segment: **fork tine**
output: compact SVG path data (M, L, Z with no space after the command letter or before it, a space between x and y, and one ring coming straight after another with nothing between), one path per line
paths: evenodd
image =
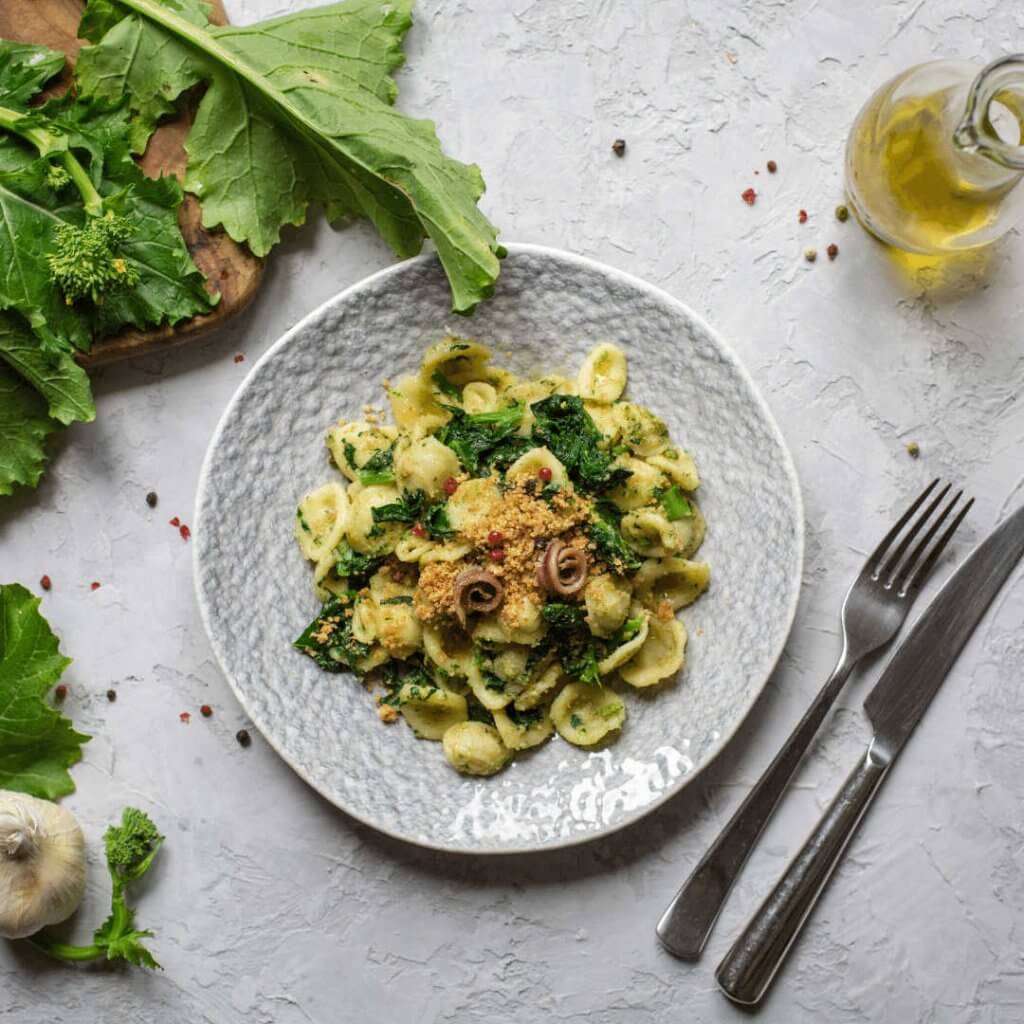
M936 521L929 528L910 554L897 566L894 561L885 567L887 571L892 571L885 583L900 593L916 561L921 555L943 524L962 496L963 490L957 492L943 510Z
M878 576L884 578L891 582L907 551L951 489L951 484L947 484L935 497L910 528L907 534L901 541L894 552L886 559L885 563L879 571Z
M937 477L932 481L911 505L884 537L875 549L869 556L865 564L865 570L873 574L890 546L913 515L940 481Z
M974 503L974 499L970 498L921 564L913 573L907 582L902 581L908 570L902 571L899 592L902 595L918 589L930 573L936 562ZM929 538L925 538L908 561L908 566L912 566ZM943 514L935 528L937 529L963 492L960 492Z

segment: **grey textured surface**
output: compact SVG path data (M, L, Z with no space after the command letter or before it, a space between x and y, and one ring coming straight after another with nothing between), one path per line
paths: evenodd
M1020 46L1024 15L1009 0L772 3L427 0L409 40L410 64L399 76L403 109L435 118L451 152L480 161L489 187L484 206L510 237L574 250L650 279L704 315L731 342L765 394L794 453L806 503L808 548L798 621L779 669L739 734L699 781L635 828L571 851L486 861L419 851L355 825L306 786L259 737L243 751L232 736L245 719L214 662L192 597L191 551L166 520L190 517L201 460L220 413L256 357L304 314L391 259L368 229L304 228L273 255L262 295L241 321L208 344L97 374L98 422L68 432L44 487L0 508L0 565L4 579L55 581L43 604L70 654L68 711L93 739L68 803L87 827L93 871L76 935L106 914L99 834L126 801L150 809L170 838L138 906L166 972L152 976L50 966L24 947L0 944L0 1019L26 1024L111 1021L309 1024L546 1021L599 1024L712 1024L750 1020L714 990L712 968L832 795L868 737L859 704L878 668L859 673L745 872L699 966L682 965L658 949L652 928L666 901L794 722L837 656L837 605L849 578L895 511L933 474L961 478L979 499L952 557L1024 497L1021 241L1014 235L996 253L977 288L927 290L905 278L855 224L835 224L845 132L866 95L892 73L935 55L979 61ZM1024 697L1024 585L1019 572L1004 591L912 739L758 1019L774 1024L1018 1024L1024 1016ZM284 2L227 3L239 23L287 9ZM803 248L838 243L839 259L805 264ZM761 193L753 209L738 199L748 185ZM617 136L629 143L621 161L608 148ZM161 493L155 512L143 503L149 488ZM209 721L194 714L204 699L215 709ZM922 446L917 463L903 449L912 439Z
M451 852L510 852L558 847L616 830L664 801L700 771L733 735L774 669L793 620L802 572L803 512L791 458L762 400L721 340L678 301L648 285L588 260L544 248L509 244L499 292L468 321L451 323L449 287L437 261L427 256L384 272L333 300L286 335L251 372L219 425L200 479L195 535L197 595L216 656L248 713L290 764L336 806L394 836ZM713 565L713 587L682 615L691 636L680 678L643 693L618 685L629 718L619 737L593 751L577 750L557 737L492 779L470 779L451 770L436 744L418 741L410 729L382 727L371 699L353 676L329 677L290 645L319 608L311 589L311 566L299 553L292 534L294 508L304 493L341 474L325 465L324 433L338 418L359 419L364 406L387 407L382 382L415 372L428 346L451 330L466 332L495 352L495 363L523 377L575 373L594 344L613 339L629 356L628 397L663 416L674 440L695 455L704 482L697 497L710 527L699 556ZM238 517L236 510L250 503L260 515Z

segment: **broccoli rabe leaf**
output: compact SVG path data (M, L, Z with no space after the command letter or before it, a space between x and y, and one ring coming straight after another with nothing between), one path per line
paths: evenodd
M423 518L422 523L430 537L442 540L453 539L457 533L451 525L446 504L438 504L433 506L428 510Z
M667 519L673 521L692 516L692 508L684 493L678 485L673 485L667 488L660 488L655 490L655 496L663 507Z
M596 507L594 516L587 528L588 534L596 549L597 554L616 574L623 575L637 571L642 563L642 558L623 538L614 520L606 510L602 502Z
M555 639L554 645L563 671L582 682L596 685L601 682L597 666L600 655L597 639L591 634L585 620L584 610L580 606L557 602L547 602L542 608L542 615Z
M383 560L379 557L358 553L343 541L338 546L335 551L336 559L335 571L338 576L352 580L361 580L374 573ZM353 583L352 588L357 589Z
M496 230L475 205L485 189L479 170L443 155L432 122L405 117L391 107L397 91L390 74L403 60L401 42L410 25L412 0L349 0L243 27L209 25L206 5L193 0L119 0L90 0L80 30L97 44L81 50L76 68L81 94L117 103L128 97L137 113L134 145L141 150L151 130L185 91L203 83L205 90L185 145L188 156L186 188L202 197L205 226L221 225L236 241L246 241L257 255L264 255L278 242L282 226L302 224L309 204L322 204L330 221L346 216L366 216L400 257L412 256L429 236L450 280L454 310L467 313L493 290L504 251L496 242Z
M461 401L462 389L449 380L439 368L432 375L432 380L436 387L445 395L458 401Z
M614 457L599 446L604 442L604 437L597 428L580 398L568 395L553 395L530 405L535 418L531 436L536 445L547 447L563 465L578 488L587 493L597 493L613 488L633 475L623 467L613 467Z
M393 470L394 446L376 450L358 470L359 481L364 486L369 486L391 482L395 479ZM346 458L354 468L356 468L349 452L350 444L346 443L345 452Z
M362 643L354 638L352 630L352 613L356 599L354 593L345 600L333 595L323 606L319 614L293 643L294 647L311 657L320 668L332 672L339 672L347 669L358 671L358 663L370 653L370 645Z
M67 769L81 759L81 745L91 738L74 730L70 721L43 699L71 661L59 653L57 638L39 611L40 600L18 584L0 585L0 789L15 790L40 798L51 799L73 792L75 787ZM3 396L0 392L0 411L4 408Z
M412 524L419 520L423 512L426 496L424 490L415 490L401 494L398 501L378 506L372 508L372 516L374 524L393 523L403 523Z
M48 437L59 428L59 424L47 415L46 405L32 387L6 366L0 363L0 495L10 495L16 484L35 488L41 476L47 459L46 441Z
M516 435L525 409L521 402L493 412L470 414L457 407L442 405L451 415L451 419L435 434L439 440L453 450L468 472L474 476L486 476L495 471L501 472L517 458L533 446L529 439Z

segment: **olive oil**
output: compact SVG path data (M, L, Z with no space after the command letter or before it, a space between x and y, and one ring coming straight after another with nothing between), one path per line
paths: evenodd
M995 102L1007 89L1005 75L997 84L1001 92L986 96L979 84L990 69L977 76L972 66L943 60L914 68L883 86L859 113L848 140L846 159L847 187L851 204L863 224L883 241L909 252L928 254L961 253L989 244L1013 226L1020 197L1011 195L1021 176L1021 167L1007 166L1007 158L1024 157L1024 149L1014 153L1021 134L1019 121L1009 113L1016 105ZM994 101L1002 116L999 132L993 127L990 114ZM995 155L987 148L990 142L999 150ZM977 109L979 99L984 100L984 109Z

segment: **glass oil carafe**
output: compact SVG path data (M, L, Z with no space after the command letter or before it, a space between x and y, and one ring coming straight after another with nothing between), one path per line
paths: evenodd
M947 60L931 62L911 68L886 84L869 100L856 119L847 144L846 163L847 190L851 204L862 223L882 241L908 252L943 255L973 251L996 240L1024 217L1024 189L1016 189L1024 170L1024 54L1001 58L980 71L966 62Z

